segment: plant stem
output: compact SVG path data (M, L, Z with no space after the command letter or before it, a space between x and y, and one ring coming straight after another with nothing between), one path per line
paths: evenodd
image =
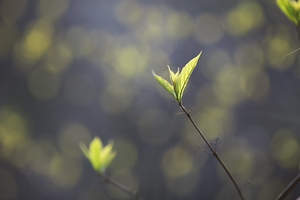
M218 161L229 177L231 181L234 185L238 193L241 200L244 200L244 198L241 191L232 175L229 170L216 151L211 145L203 134L194 121L191 115L190 114L180 102L179 105L183 111L189 119L195 128L206 144L212 152L213 155Z
M300 181L300 172L286 187L279 195L276 199L277 200L284 200L286 197L295 187Z
M104 182L113 186L126 193L131 196L135 200L145 200L145 199L140 197L132 190L123 185L112 179L105 174L100 174L100 176L103 180Z

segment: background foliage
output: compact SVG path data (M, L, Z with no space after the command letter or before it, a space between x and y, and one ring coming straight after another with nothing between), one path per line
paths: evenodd
M78 146L80 141L87 143L95 136L101 137L105 144L111 139L115 140L115 148L118 153L110 168L111 176L126 185L139 191L140 195L148 199L238 199L236 192L226 176L209 153L202 153L207 149L193 128L184 116L177 115L180 111L170 95L158 86L151 73L151 69L167 77L167 65L174 69L181 67L202 50L202 55L189 83L184 99L185 106L192 109L192 113L200 127L213 143L220 136L217 145L222 145L218 150L240 185L245 185L243 192L247 199L265 200L274 198L299 171L300 153L300 103L300 63L298 52L278 61L274 61L299 47L299 42L293 26L280 11L273 0L186 1L90 0L4 0L0 2L0 184L0 199L130 199L126 195L106 185L97 177ZM298 185L289 199L298 198L300 189Z

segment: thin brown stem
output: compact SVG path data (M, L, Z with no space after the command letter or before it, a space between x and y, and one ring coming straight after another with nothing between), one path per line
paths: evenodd
M279 195L276 199L277 200L284 200L288 195L296 186L300 181L300 172L286 187Z
M232 175L227 167L218 154L214 149L210 143L208 141L199 128L194 121L192 117L188 111L185 108L182 104L178 104L189 119L195 128L206 144L212 152L213 155L218 161L229 177L231 181L234 185L238 193L241 200L244 200L244 198L241 191Z
M112 179L105 174L100 174L100 176L103 180L105 182L108 184L109 184L115 187L131 196L135 200L146 200L143 198L138 196L135 191L132 190L123 185Z

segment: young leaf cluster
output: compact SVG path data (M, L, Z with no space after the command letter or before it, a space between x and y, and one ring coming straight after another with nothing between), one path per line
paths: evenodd
M278 0L276 1L278 6L281 10L288 18L290 20L294 23L297 27L300 26L300 1L296 0Z
M164 79L160 76L156 75L154 71L152 71L154 76L160 85L168 91L175 99L178 103L180 105L182 105L182 100L183 94L188 82L191 75L198 62L199 59L202 52L200 52L197 56L188 62L183 68L181 72L180 71L178 67L178 69L176 73L175 73L171 70L169 66L168 67L170 78L171 83Z
M103 147L103 143L99 137L95 137L91 142L88 148L84 143L80 143L80 147L83 152L92 165L94 169L97 173L104 174L105 171L110 164L116 156L116 152L112 150L113 148L113 141L109 142L109 144Z

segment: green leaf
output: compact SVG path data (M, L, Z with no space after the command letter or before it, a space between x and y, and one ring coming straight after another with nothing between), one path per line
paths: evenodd
M277 0L276 2L278 6L285 15L297 26L300 24L300 2L291 0Z
M177 83L174 90L177 95L177 99L179 103L181 103L183 94L188 82L191 75L198 62L199 59L202 53L201 51L197 56L188 62L182 70L178 78Z
M113 143L108 144L110 145L105 146L102 150L101 154L100 155L100 162L104 164L106 160L106 159L110 154L112 151Z
M101 153L100 156L100 163L102 164L101 167L100 171L104 172L106 170L107 166L109 166L112 161L115 157L116 156L116 152L112 151L113 146L113 142L110 142L108 145L103 148Z
M153 75L161 86L167 90L175 99L177 99L172 85L167 81L160 76L156 75L154 71L152 70Z
M106 162L106 166L110 165L110 164L117 154L115 151L113 152L111 152L107 158L105 164Z
M79 145L81 149L82 150L86 157L87 158L89 159L89 150L86 145L82 142L81 141Z
M170 68L168 64L167 66L169 71L170 77L171 82L174 88L174 85L176 82L178 78L179 74L179 67L176 73L175 75L174 73Z
M102 140L101 142L100 138L96 137L97 138L94 138L90 144L89 149L89 158L91 163L96 171L100 170L100 164L101 166L100 159L100 153L102 149Z

